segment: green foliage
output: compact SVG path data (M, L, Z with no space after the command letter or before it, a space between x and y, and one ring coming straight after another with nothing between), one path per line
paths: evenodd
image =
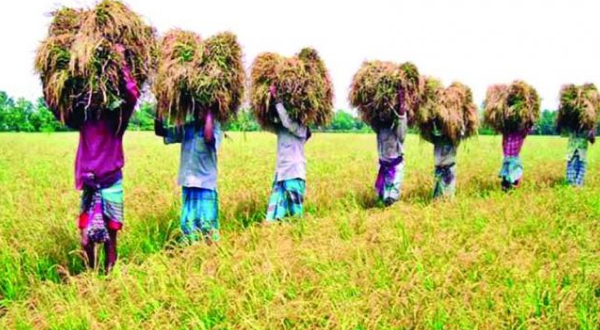
M351 131L370 132L371 130L369 126L367 125L357 117L343 110L337 110L330 125L325 128L326 131L342 131L347 132Z
M541 114L540 118L537 124L534 129L534 134L539 135L555 135L557 134L555 125L558 112L556 111L544 110Z
M25 132L51 132L65 130L64 126L55 120L54 116L41 97L35 105L31 102L22 98L18 99L16 102L4 92L0 92L0 132L4 131Z
M156 112L156 104L151 102L143 102L135 112L132 116L130 121L129 128L133 130L144 131L152 131L154 128L154 120Z
M261 130L260 126L254 117L251 110L248 108L243 108L238 112L237 116L224 126L223 129L227 131L250 132L259 131Z

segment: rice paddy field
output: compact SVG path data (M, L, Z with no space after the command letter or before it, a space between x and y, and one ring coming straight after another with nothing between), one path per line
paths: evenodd
M82 268L75 220L79 205L79 194L73 188L73 162L78 136L74 134L0 134L0 329L467 329L599 329L600 289L600 155L596 146L591 148L586 188L576 189L563 185L566 140L556 137L529 137L524 147L525 179L520 190L503 194L496 176L501 162L501 137L479 137L463 143L459 149L458 192L455 201L431 201L433 163L432 146L415 136L408 136L406 175L402 201L387 210L376 206L372 185L378 169L374 135L318 134L307 144L309 177L305 217L285 224L266 227L258 225L263 217L273 176L276 146L275 136L267 133L229 134L221 150L219 178L222 240L218 246L193 245L185 248L177 244L180 190L176 183L179 155L178 146L165 146L150 133L127 133L125 143L127 162L125 169L126 227L120 237L120 260L110 277Z

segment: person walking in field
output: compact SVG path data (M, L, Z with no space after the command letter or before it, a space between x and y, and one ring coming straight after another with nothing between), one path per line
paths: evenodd
M600 114L600 94L596 86L590 83L581 85L567 84L562 87L560 93L560 103L557 116L556 128L559 133L565 133L569 136L568 145L566 176L566 180L568 185L579 187L583 186L587 167L587 156L588 142L595 143L596 133L598 125L598 118Z
M569 133L567 159L566 178L568 185L579 187L583 186L587 167L587 157L588 141L593 144L595 143L596 133L594 129L587 132L573 132Z
M124 165L123 137L140 94L138 87L124 59L125 48L116 44L116 51L121 57L123 67L121 81L121 87L125 102L121 106L120 111L98 111L92 106L83 111L74 112L70 117L65 120L65 124L71 128L79 131L79 144L75 162L75 174L76 188L83 191L81 199L81 210L79 220L79 227L81 234L81 243L87 257L87 263L90 268L96 268L95 245L104 243L105 255L105 272L110 272L116 263L117 257L117 233L122 229L124 220L123 203L122 169Z
M222 138L219 122L213 120L213 112L209 110L202 115L197 113L193 118L203 118L175 127L165 128L163 121L159 119L155 119L155 134L164 138L165 144L181 143L180 165L178 183L182 188L182 207L180 221L180 227L187 241L191 243L203 240L210 244L219 240L219 211L217 185L218 170L217 165L217 154Z
M399 107L398 112L394 111L397 118L390 128L374 128L377 136L377 141L379 160L379 170L375 185L375 189L378 195L379 201L386 206L390 206L399 200L404 176L404 155L403 146L407 131L407 111L404 106L404 92L400 91L399 96Z
M530 133L534 125L538 121L540 114L540 98L535 88L523 81L516 80L509 84L498 84L489 86L484 103L484 122L495 131L502 134L503 161L499 176L501 180L501 186L504 191L509 191L521 186L523 174L523 164L520 157L520 153L526 138Z
M275 87L271 86L269 90L271 97L276 103L276 112L281 125L276 129L277 139L277 149L276 172L271 195L269 201L265 224L270 224L288 217L302 216L303 212L303 204L306 186L306 161L304 153L304 145L311 136L310 129L293 121L289 116L281 100L278 96Z
M434 164L435 168L434 173L434 183L433 198L453 198L456 191L456 170L457 168L456 159L459 142L454 143L438 131L433 133L432 141L434 146Z
M420 105L415 114L415 118L421 137L433 144L434 162L434 180L433 199L445 198L452 199L456 191L457 151L461 141L477 134L478 121L477 107L474 103L471 90L466 84L455 82L445 88L440 81L432 77L421 77L424 87L422 92Z
M523 174L523 165L520 157L520 153L527 136L531 130L531 126L523 130L503 134L502 144L503 148L503 163L499 175L501 179L501 183L503 190L507 191L516 188L518 188L521 182Z

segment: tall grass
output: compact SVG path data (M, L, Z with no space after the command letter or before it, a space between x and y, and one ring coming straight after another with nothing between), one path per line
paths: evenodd
M195 246L182 248L173 243L177 235L180 190L176 184L179 148L167 147L147 133L128 133L126 141L126 227L120 239L121 260L109 278L84 270L79 258L75 222L79 197L72 187L72 164L77 141L76 134L36 135L0 134L1 155L0 174L0 328L19 329L475 329L596 329L599 325L600 264L600 181L595 174L598 153L591 148L587 187L578 190L563 186L565 141L558 138L529 137L523 153L526 170L524 186L508 195L500 191L496 176L500 163L500 137L481 137L465 143L459 150L458 193L455 202L434 202L430 199L433 166L431 145L408 136L407 170L402 202L388 209L377 208L371 188L377 169L374 135L318 134L306 145L309 164L307 215L288 224L264 228L254 224L263 218L273 176L275 137L268 134L230 134L220 154L220 193L223 239L218 247Z

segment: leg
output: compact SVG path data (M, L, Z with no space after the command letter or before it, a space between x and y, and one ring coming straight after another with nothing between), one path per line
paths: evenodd
M273 186L271 195L269 199L267 210L266 219L263 224L267 225L271 224L284 217L286 215L283 213L285 210L285 202L283 194L283 183L275 182Z
M510 181L505 178L502 178L501 184L502 186L502 190L506 192L507 191L509 191L512 187L512 183L511 185Z
M197 198L195 188L183 187L182 192L182 207L180 221L180 227L185 239L188 243L196 241L200 239L198 232L200 228L197 228L195 219L198 217L197 210L198 199Z
M435 176L436 182L434 190L434 198L446 197L451 198L454 196L456 187L456 164L445 166L440 166L436 167Z
M86 266L90 269L95 269L96 263L95 248L95 244L89 241L84 244L82 244L82 247L86 255L86 261L85 259Z
M582 186L583 186L585 174L586 172L586 164L584 160L578 159L577 164L577 172L576 185L581 187Z
M570 185L574 185L576 184L576 180L577 172L575 166L575 159L573 158L567 162L566 179L567 183Z
M197 218L195 219L196 227L201 229L203 237L207 244L211 245L219 240L219 220L218 193L213 190L201 189L199 192L197 208L196 215L197 213Z
M105 254L105 270L106 274L110 273L116 263L117 259L117 235L118 231L109 230L109 240L104 244Z
M396 166L393 177L386 177L384 192L385 192L383 200L385 206L391 206L400 199L401 191L404 175L404 164L403 162Z
M457 167L456 163L455 163L448 168L448 174L447 172L448 177L445 180L446 186L446 191L445 195L450 198L454 197L454 196L456 192L456 177Z
M434 176L434 183L433 198L438 198L442 196L443 192L442 184L443 178L443 172L441 167L437 166L435 167Z
M305 190L305 184L304 180L298 179L293 180L289 180L284 182L284 186L286 199L285 203L286 215L291 217L300 216L300 218L303 214L303 205Z

